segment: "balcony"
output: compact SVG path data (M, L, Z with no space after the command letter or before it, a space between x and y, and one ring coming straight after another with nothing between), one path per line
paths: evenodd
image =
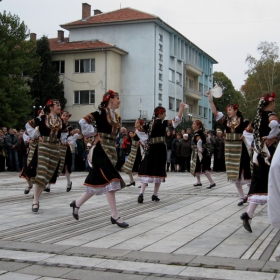
M189 62L188 61L185 65L185 69L187 73L188 72L192 75L199 76L203 75L201 74L203 73L201 68L200 67Z
M186 87L184 87L184 95L188 98L190 98L196 100L200 100L202 99L202 95L199 91L192 88Z

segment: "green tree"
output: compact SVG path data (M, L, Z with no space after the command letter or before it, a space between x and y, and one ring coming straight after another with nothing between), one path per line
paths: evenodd
M3 13L0 13L0 72L0 127L5 126L19 128L23 128L28 116L32 111L32 99L29 94L28 81L32 77L39 66L39 61L35 58L36 46L35 42L25 40L29 35L27 27L20 19L17 15L7 14L5 10Z
M279 52L279 48L275 42L270 43L266 42L261 42L257 49L260 54L260 58L258 59L249 54L246 59L249 68L247 72L248 76L244 84L241 89L244 94L246 100L245 105L246 103L247 114L249 119L253 120L255 117L259 98L262 94L274 92L279 92L280 88L280 71ZM276 98L276 103L277 107L276 112L279 112L279 108L280 102Z
M41 63L41 67L35 76L30 84L30 88L31 88L30 92L32 97L36 100L35 105L36 107L45 105L49 99L57 99L61 102L61 106L63 109L67 101L64 97L64 83L59 81L59 74L56 69L52 62L52 58L48 39L45 35L41 39L37 40L37 49L36 53L38 58L39 58Z

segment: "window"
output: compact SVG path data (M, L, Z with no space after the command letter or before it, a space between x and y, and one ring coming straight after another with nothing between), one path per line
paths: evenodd
M160 53L159 55L159 60L162 61L163 61L163 57Z
M207 115L207 108L204 108L204 118L205 118L209 117Z
M190 89L194 89L194 80L189 78L188 81L189 79L189 87Z
M159 83L159 90L162 90L162 85L163 84Z
M75 60L75 73L83 73L94 72L95 70L95 59L82 59L80 60Z
M212 112L210 108L209 110L209 118L210 122L212 118Z
M174 102L175 104L175 99L173 97L169 97L169 110L174 110L175 105Z
M158 103L158 106L162 106L162 103Z
M59 74L64 74L65 72L65 61L53 61L53 65L54 64L56 69Z
M161 34L159 34L159 40L162 41L163 41L163 35Z
M199 106L199 115L202 116L202 106Z
M163 74L159 73L159 80L163 81L162 80L162 75Z
M158 98L160 100L162 100L162 95L163 94L159 93Z
M159 70L162 71L163 69L162 68L162 64L159 64Z
M193 104L188 104L189 106L189 110L188 108L189 112L189 113L193 113Z
M203 84L201 83L199 83L199 91L202 95L203 91Z
M175 71L171 69L169 69L169 81L170 81L174 82L175 80Z
M163 45L161 44L159 44L159 50L162 51L163 51Z
M182 85L182 74L181 74L177 72L176 73L176 83L180 85Z
M208 90L208 88L205 84L204 87L204 93L205 95Z
M95 91L75 91L74 94L74 104L94 104L95 102Z
M181 100L176 99L176 110L178 113L180 105L181 101Z

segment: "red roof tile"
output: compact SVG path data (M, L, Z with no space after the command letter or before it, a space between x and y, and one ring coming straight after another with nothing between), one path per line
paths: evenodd
M97 40L93 41L81 41L69 42L69 38L65 38L62 42L60 40L59 42L57 38L51 38L53 39L49 39L50 49L50 50L54 52L57 51L70 51L87 50L91 50L105 48L117 48L116 46L100 41Z
M66 28L64 27L79 25L97 24L104 23L108 23L126 21L148 20L151 19L158 19L158 17L154 15L140 11L130 8L125 8L117 10L111 12L99 14L92 16L85 20L79 20L65 24L62 24L61 27Z

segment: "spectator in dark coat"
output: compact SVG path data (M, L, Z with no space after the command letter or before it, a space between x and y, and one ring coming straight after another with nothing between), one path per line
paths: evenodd
M172 131L168 130L166 132L165 138L167 149L167 172L169 172L170 171L169 169L171 164L172 150L172 144L173 136L172 138L171 132ZM171 171L172 171L174 171L174 169L172 170L172 165L171 167Z
M6 147L5 143L4 134L2 130L0 130L0 172L6 171L5 170L5 161L7 154Z
M190 171L190 163L192 151L191 143L191 139L190 139L188 134L184 134L183 137L183 138L179 143L178 150L178 154L180 159L181 165L181 172L185 172L186 169L189 173Z
M215 140L214 149L214 157L213 170L217 172L222 172L226 171L225 162L225 141L223 136L223 132L221 130L217 130L217 136Z
M119 134L116 140L116 145L117 155L118 159L115 167L120 173L121 171L121 169L125 161L125 155L122 149L122 143L123 139L127 134L127 129L125 127L121 127Z
M17 149L18 143L18 138L14 133L14 131L11 127L9 130L9 134L5 139L9 154L9 171L20 171L19 163L18 158L18 153Z
M76 139L77 150L77 154L75 156L75 171L84 171L85 169L85 163L83 159L84 152L86 148L83 135L80 133L77 140Z
M175 167L175 172L178 172L180 169L180 159L178 153L179 141L180 143L181 137L181 133L179 132L176 133L176 137L177 138L173 139L172 144L172 161Z

